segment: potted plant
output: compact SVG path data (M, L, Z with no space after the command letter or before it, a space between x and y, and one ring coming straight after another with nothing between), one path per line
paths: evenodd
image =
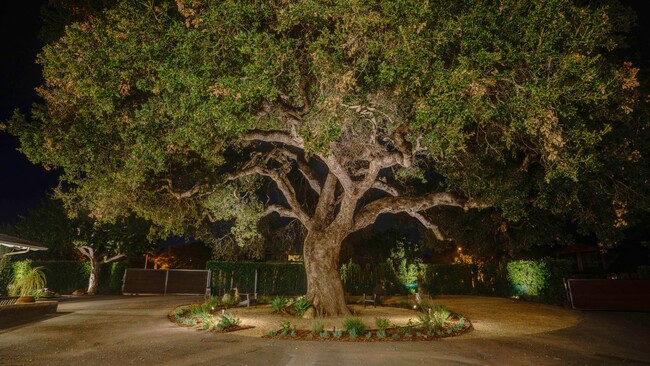
M14 276L11 286L11 291L13 295L19 295L20 297L16 303L31 303L35 301L34 295L38 290L43 289L46 285L46 278L42 268L44 267L33 267L35 268L28 267Z

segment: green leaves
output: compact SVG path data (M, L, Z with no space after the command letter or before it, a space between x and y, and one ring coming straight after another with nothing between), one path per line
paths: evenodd
M388 136L399 128L407 144L419 148L416 167L393 166L394 182L413 187L415 175L423 182L428 170L445 177L441 186L491 206L510 222L526 222L544 214L573 222L612 238L611 226L623 223L637 208L648 209L647 193L644 182L648 127L635 66L617 61L613 51L625 43L622 37L633 19L627 10L607 2L583 5L567 1L534 2L518 1L389 1L217 2L164 1L120 2L68 26L60 39L47 45L39 56L45 81L38 91L44 102L34 106L28 119L16 113L8 128L21 139L22 150L33 162L61 168L71 198L106 220L135 213L155 222L158 235L206 233L214 220L232 222L231 244L259 243L255 223L263 211L254 194L259 186L238 186L224 178L249 153L239 139L250 130L297 131L308 153L330 155L333 144L356 167L369 163L357 159L375 130ZM395 148L388 140L380 141L388 151Z

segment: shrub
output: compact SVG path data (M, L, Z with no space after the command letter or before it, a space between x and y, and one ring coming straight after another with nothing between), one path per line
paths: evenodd
M283 320L280 323L280 333L282 336L286 336L288 334L292 331L291 323L289 321Z
M548 286L548 281L550 274L546 265L543 261L524 260L510 262L507 266L508 272L508 278L512 285L514 293L517 295L525 297L537 297L544 288Z
M207 261L206 268L212 270L211 288L213 294L222 294L230 290L231 279L235 279L239 284L239 289L252 292L255 287L255 270L258 275L257 290L258 295L268 296L294 294L304 294L307 289L306 275L303 264L287 263L269 263L241 262Z
M46 278L42 267L35 267L33 268L28 265L18 271L14 275L11 286L11 294L16 295L24 296L31 295L35 295L37 291L41 290L46 287Z
M343 326L346 331L351 334L352 334L353 331L355 335L359 335L364 333L366 327L363 323L360 318L356 317L346 317L343 322Z
M300 297L299 299L294 302L293 306L296 316L302 317L310 306L311 306L311 303L303 297Z
M338 339L340 339L342 337L343 333L343 331L339 330L337 330L333 332L333 336Z
M377 328L381 330L385 330L390 327L390 324L389 319L385 318L376 318L375 320L375 324Z
M219 320L216 327L218 331L222 331L229 328L237 326L241 323L240 319L234 315L229 313L224 313L219 316Z
M514 294L529 299L541 301L556 304L564 304L567 302L563 279L570 276L571 272L571 263L564 260L554 260L546 258L541 260L517 261L510 262L507 266L508 278L512 286Z
M12 272L12 265L10 256L5 256L0 259L0 296L4 296L8 294L7 289L11 282Z
M639 279L650 279L650 266L642 265L637 267L637 271ZM1 264L0 267L1 269Z
M315 334L319 334L323 332L324 328L324 324L322 320L318 319L314 319L312 323L311 330L312 333Z
M451 314L448 308L442 305L435 305L431 312L431 321L434 328L441 328L444 324Z
M328 331L324 331L319 334L319 335L321 338L326 339L330 337L330 335Z
M283 297L275 297L271 302L271 309L272 307L274 313L278 313L282 311L287 304L289 300Z

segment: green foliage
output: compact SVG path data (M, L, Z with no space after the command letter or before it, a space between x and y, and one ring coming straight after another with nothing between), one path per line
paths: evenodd
M513 289L516 295L533 298L539 296L542 290L548 286L548 279L550 275L545 262L529 260L527 261L521 260L523 261L515 261L508 263L508 279L513 285Z
M525 298L559 304L563 304L567 302L564 286L564 279L569 277L571 273L571 264L567 261L547 259L542 260L514 261L508 263L507 267L509 280L512 285L514 293Z
M372 294L376 286L382 282L386 284L386 293L391 294L404 294L409 293L407 289L399 279L397 273L391 264L385 262L372 265L368 264L363 267L350 260L350 262L341 264L341 277L345 291L355 295L359 295L363 293L368 294Z
M337 331L333 331L332 333L335 338L340 339L343 335L343 331L341 330L335 330Z
M231 174L252 167L270 169L276 174L283 174L287 156L275 159L263 143L242 143L250 131L271 131L289 135L301 145L289 152L278 142L273 149L314 158L314 164L334 157L343 168L377 166L417 204L402 206L428 208L420 196L445 190L492 208L476 214L494 231L499 228L497 247L552 244L572 221L581 233L594 233L605 246L613 245L650 205L647 181L650 151L646 93L637 78L637 68L618 59L627 32L635 17L614 1L575 1L513 2L443 0L429 5L417 1L333 2L198 2L163 0L157 2L121 1L64 28L63 37L46 45L38 57L45 79L29 118L17 113L9 123L9 131L20 138L21 150L33 162L59 168L62 189L56 194L68 204L112 224L134 213L155 224L151 236L192 235L210 240L216 220L232 224L220 243L228 253L251 245L260 250L256 222L264 212L256 193L263 182L245 178L231 180ZM260 286L260 294L302 294L307 286L297 273L290 281L263 274L262 278L288 287ZM410 265L398 263L402 281L413 277ZM233 273L227 273L214 290L222 293ZM462 287L455 292L470 291L470 282L447 280ZM427 170L441 177L426 183ZM402 151L402 146L417 146L420 151Z
M450 310L443 305L435 305L431 311L430 316L431 322L434 328L441 329L444 324L451 314Z
M39 262L26 260L22 261L14 262L13 271L15 273L20 271L26 266L38 266L43 267L47 282L47 287L52 291L64 294L68 294L77 289L87 287L90 269L88 262L65 261L57 261ZM122 281L125 269L129 266L127 262L114 262L109 265L103 266L99 277L99 293L110 294L116 294L121 292Z
M324 322L320 319L314 319L312 322L311 328L311 332L316 335L322 333L324 330Z
M11 257L9 256L3 256L0 260L0 296L6 296L8 292L8 287L11 282L12 276L13 275Z
M15 268L16 267L10 287L10 294L24 296L31 295L35 295L37 291L44 289L46 286L47 282L44 271L43 272L44 267L31 267L29 261L24 264L17 262Z
M372 337L372 332L370 331L366 333L365 336L366 339L371 339Z
M229 328L238 326L241 322L241 321L238 317L233 314L229 313L226 313L219 315L219 320L216 327L217 330L221 331L225 330Z
M453 326L452 329L456 331L459 331L463 329L466 321L465 318L461 316L458 320Z
M302 317L309 308L311 305L311 303L303 297L300 297L294 302L292 306L296 316L301 317Z
M426 267L422 261L420 254L420 250L419 246L413 243L402 241L398 241L393 249L392 248L388 261L387 259L388 264L392 266L400 283L407 284L416 283L419 276L424 277L426 271Z
M375 326L376 326L378 330L383 331L390 327L390 323L389 319L385 318L380 318L380 317L375 319Z
M284 310L285 306L287 305L289 300L287 298L283 297L275 297L271 302L271 307L274 313L278 313Z
M275 337L277 334L277 330L275 329L271 329L268 333L267 335L270 337Z
M429 265L427 269L426 280L430 293L435 294L467 294L472 293L473 273L475 266L462 264L448 264L446 265Z
M205 268L212 270L212 294L221 294L230 291L231 279L238 283L240 291L247 292L251 292L254 288L255 270L257 270L258 278L257 291L259 295L268 295L266 296L278 295L304 294L307 288L304 268L303 264L267 263L241 262L228 262L208 261Z
M319 334L319 335L321 338L326 339L330 337L330 333L328 331L324 331Z
M640 279L650 279L650 266L638 266L637 268L637 272ZM1 267L1 263L0 266Z
M343 322L343 328L352 336L354 332L355 337L364 333L366 329L365 325L360 318L352 316L354 317L346 317Z
M281 321L280 322L280 334L283 336L285 336L291 332L292 328L291 324L289 321L283 320Z

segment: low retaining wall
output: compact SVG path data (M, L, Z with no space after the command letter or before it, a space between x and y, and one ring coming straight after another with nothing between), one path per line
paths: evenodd
M14 325L27 322L45 315L57 312L58 302L56 301L39 301L34 303L5 305L0 306L0 328L5 328Z

